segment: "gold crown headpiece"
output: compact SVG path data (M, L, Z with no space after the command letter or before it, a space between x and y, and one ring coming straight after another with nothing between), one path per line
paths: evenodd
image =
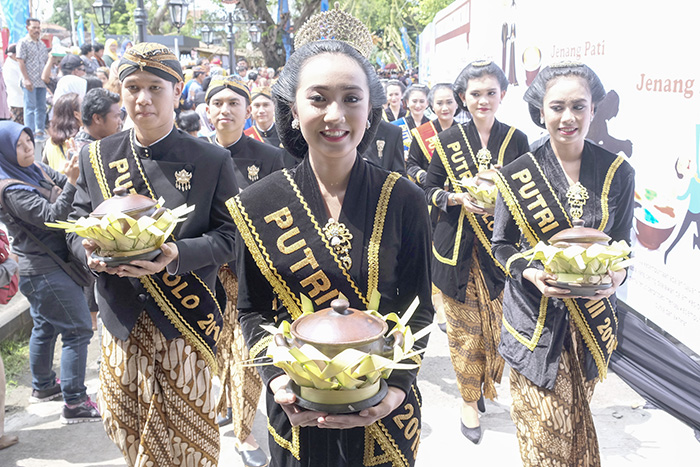
M585 66L582 62L574 60L563 60L565 61L560 61L549 64L550 69L551 68L567 68L578 67Z
M471 62L471 66L478 67L485 67L493 63L493 61L489 59L481 59Z
M345 42L352 46L366 58L369 58L373 47L373 41L370 33L368 29L360 20L341 10L338 2L335 2L335 8L324 12L318 13L308 19L295 35L294 46L298 49L309 43L321 40L337 40Z

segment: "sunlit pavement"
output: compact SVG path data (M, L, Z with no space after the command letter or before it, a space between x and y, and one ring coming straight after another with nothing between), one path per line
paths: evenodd
M520 461L514 427L509 416L510 397L507 374L498 389L498 402L486 401L487 412L481 418L484 435L481 445L474 445L461 435L459 428L459 395L450 361L445 334L436 329L433 334L419 378L419 386L424 397L422 439L416 466L423 467L447 465L518 466ZM700 443L695 439L693 430L662 411L644 409L644 400L613 374L603 383L597 386L592 404L604 467L622 467L697 466L700 453ZM7 399L6 432L17 434L21 440L18 444L0 452L0 467L120 466L125 465L119 452L105 434L100 422L63 426L59 421L62 401L28 405L27 400L31 392L29 373L19 380L19 386L11 391ZM221 448L220 465L238 467L243 465L234 450L234 438L230 424L221 430ZM93 394L97 391L98 345L96 335L90 345L87 376L88 393ZM266 420L260 410L255 422L254 435L267 452Z

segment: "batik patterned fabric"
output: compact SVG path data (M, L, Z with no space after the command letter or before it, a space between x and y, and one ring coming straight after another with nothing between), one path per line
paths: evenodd
M500 325L502 318L502 304L500 295L496 300L490 300L483 275L480 269L478 255L474 254L464 304L446 295L443 298L448 326L447 331L451 360L456 373L458 386L464 402L473 402L478 400L482 393L482 383L484 397L494 400L497 396L495 384L500 383L504 366L504 361L497 352L498 345L500 341Z
M515 370L510 370L511 393L513 401L511 409L511 415L516 427L522 461L525 467L535 466L542 467L597 467L601 465L598 442L589 405L597 379L584 381L581 363L583 356L583 344L581 336L575 328L569 327L572 334L572 345L562 351L554 389L550 390L537 386Z
M99 407L107 434L121 451L128 466L172 466L205 467L217 465L219 453L219 432L216 424L211 381L211 371L204 358L183 337L166 340L147 314L142 313L128 339L124 341L114 338L105 328L102 343L102 362L100 369Z
M249 359L249 353L238 320L238 312L236 307L238 291L238 282L235 275L228 267L223 267L219 273L219 277L226 292L227 300L221 337L217 346L218 350L217 355L220 382L222 386L221 393L216 412L225 417L228 407L232 407L232 423L235 436L242 442L250 435L262 389L262 381L255 367L244 367L243 363Z

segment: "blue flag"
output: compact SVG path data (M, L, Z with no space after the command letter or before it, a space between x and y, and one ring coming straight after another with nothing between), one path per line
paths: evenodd
M91 20L91 27L90 25L91 35L91 44L95 44L96 42L96 38L95 33L94 24Z
M82 47L82 46L85 42L85 30L84 23L82 15L79 18L77 25L77 29L76 31L77 35L78 45Z
M10 33L9 44L16 43L27 34L26 25L26 19L30 18L29 11L29 2L25 0L0 0L0 8L4 13L6 26L8 27ZM8 43L4 45L7 47Z
M321 3L321 12L327 11L329 8L329 1L327 0L322 0Z
M401 40L407 57L407 61L411 61L411 52L407 30L404 26L400 28L401 36Z

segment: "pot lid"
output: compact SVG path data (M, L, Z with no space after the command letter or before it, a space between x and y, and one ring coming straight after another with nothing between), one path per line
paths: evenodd
M608 235L603 232L593 228L583 227L584 223L580 218L573 221L574 227L563 230L552 236L549 240L550 244L555 245L559 243L570 245L580 244L581 245L588 245L596 243L608 244L611 239Z
M368 313L349 307L349 302L344 299L336 299L331 302L331 307L301 317L294 322L291 329L292 334L304 341L313 343L334 344L351 344L376 340L386 333L388 326L383 320Z
M158 202L149 197L138 194L127 194L127 189L122 186L114 188L113 192L115 196L105 200L96 207L90 215L94 217L100 218L109 213L113 213L136 214L144 212L154 208Z

